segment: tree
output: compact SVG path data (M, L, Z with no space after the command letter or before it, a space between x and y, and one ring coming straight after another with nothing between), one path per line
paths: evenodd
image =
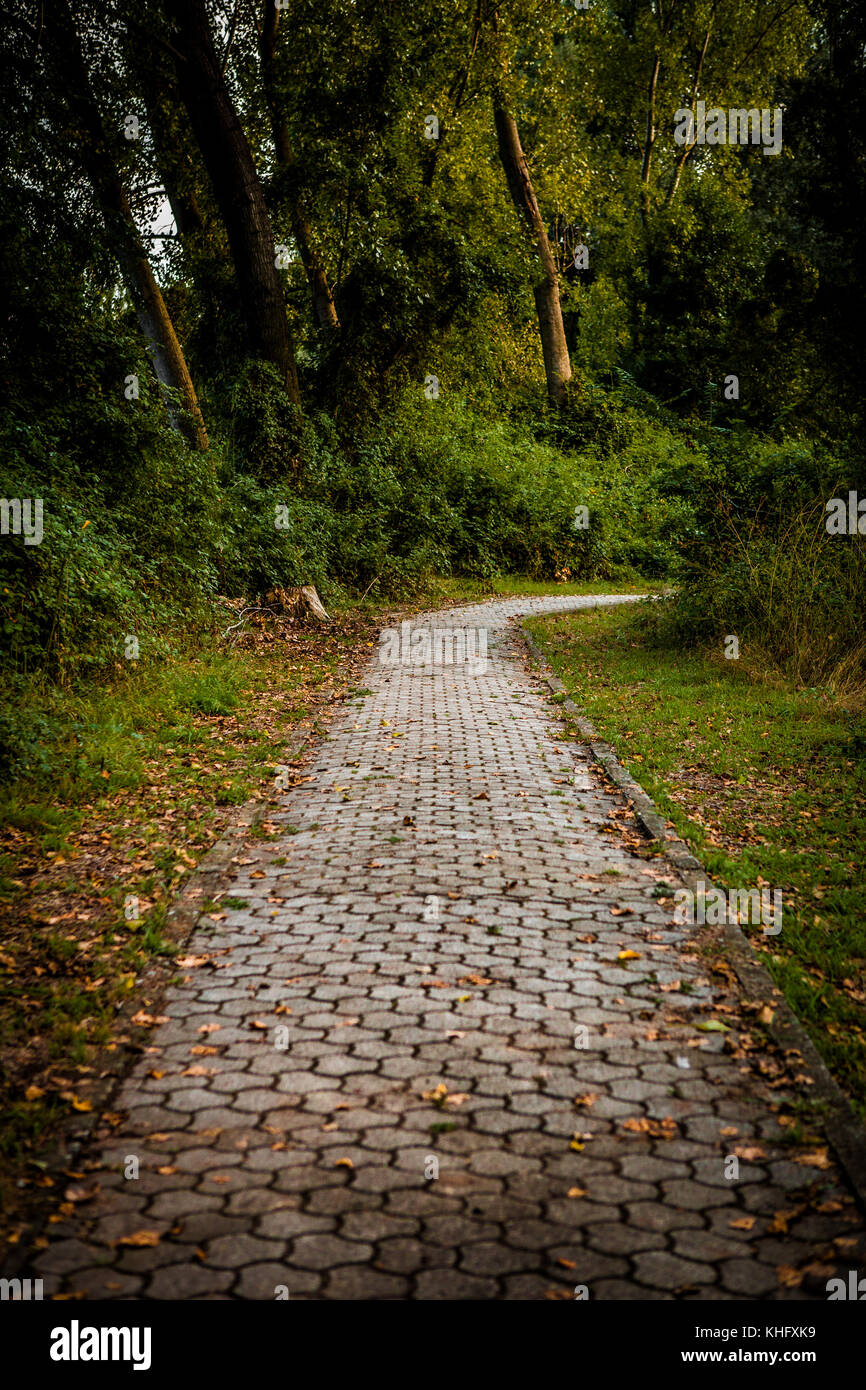
M561 308L557 267L551 250L546 227L539 206L517 126L507 95L507 65L499 38L497 17L494 13L492 100L498 149L512 199L525 224L536 249L541 273L533 288L543 353L548 394L552 404L561 405L565 400L567 384L572 373Z
M300 404L298 376L282 285L276 265L275 243L267 205L248 142L217 58L203 0L167 0L179 91L205 164L227 237L240 293L250 351L277 367L291 402Z
M263 0L264 12L259 34L259 46L264 94L268 110L277 164L276 183L286 194L289 206L292 234L297 245L310 287L317 321L322 328L333 332L339 325L337 311L325 268L314 238L313 232L301 198L292 183L295 160L288 124L280 99L277 77L277 30L280 11L272 0Z
M208 449L208 437L189 370L160 289L152 270L93 95L78 33L67 0L48 0L45 13L44 40L75 128L72 136L79 160L92 185L127 288L130 293L160 384L177 392L187 417L182 426L198 450Z

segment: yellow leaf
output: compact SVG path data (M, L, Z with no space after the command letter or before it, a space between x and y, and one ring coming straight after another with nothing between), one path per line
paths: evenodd
M797 1156L794 1160L797 1164L804 1166L810 1166L825 1170L831 1167L831 1164L827 1149L819 1149L812 1152Z
M114 1242L118 1245L137 1247L152 1247L159 1244L161 1237L158 1231L144 1229L122 1238Z

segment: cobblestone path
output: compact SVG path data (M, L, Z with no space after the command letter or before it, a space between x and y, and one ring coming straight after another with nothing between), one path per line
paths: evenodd
M162 1022L113 1106L127 1116L101 1145L98 1194L48 1230L50 1242L32 1263L46 1290L106 1298L572 1298L583 1285L591 1298L824 1298L827 1277L857 1267L861 1223L837 1172L799 1163L777 1120L782 1089L720 1033L699 1030L711 1002L735 1002L654 895L659 880L678 882L671 865L634 854L623 798L606 784L583 746L566 740L547 688L530 672L512 617L618 600L548 598L499 601L416 619L415 625L483 627L489 642L487 666L370 664L365 693L338 714L302 785L283 795L268 820L280 837L249 840L239 852L224 918L201 917L186 954L209 959L168 990ZM739 1150L739 1178L725 1177L726 1158ZM140 1162L138 1178L123 1176L131 1156Z

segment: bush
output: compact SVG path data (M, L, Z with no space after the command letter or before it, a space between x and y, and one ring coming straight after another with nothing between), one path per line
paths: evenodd
M736 633L742 653L748 650L757 664L782 672L801 685L823 686L854 704L862 699L866 661L866 578L862 537L829 535L826 530L826 501L844 495L858 481L847 460L820 447L789 441L778 442L745 435L740 438L724 435L714 438L706 455L706 468L692 493L695 521L691 545L684 551L678 570L678 593L667 605L663 623L672 641L701 642Z

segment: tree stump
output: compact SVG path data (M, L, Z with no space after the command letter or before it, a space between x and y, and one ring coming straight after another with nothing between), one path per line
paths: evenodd
M319 623L329 622L330 618L323 606L316 589L314 585L305 585L287 590L280 588L270 591L267 595L267 601L275 610L280 611L293 623L301 623L311 621Z

